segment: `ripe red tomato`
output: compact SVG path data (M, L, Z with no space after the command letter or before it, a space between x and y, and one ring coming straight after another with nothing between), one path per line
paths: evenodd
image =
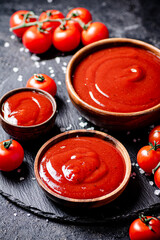
M25 47L29 49L29 51L36 54L40 54L45 52L51 47L52 43L52 36L51 32L44 33L39 31L37 26L32 26L25 32L22 38L22 41Z
M83 45L87 45L94 42L104 39L109 37L109 33L107 28L103 23L99 22L94 22L89 25L89 26L86 30L84 29L81 34L81 37Z
M149 142L153 144L154 144L154 142L155 140L157 144L160 144L160 125L158 126L157 126L154 128L152 130L149 135Z
M24 17L25 14L29 13L25 21L27 23L31 22L35 22L36 20L36 19L33 14L33 13L26 10L21 10L17 11L11 16L10 21L10 26L11 28L21 25L23 23ZM15 34L19 37L22 37L24 33L29 27L24 27L19 29L13 30L14 34Z
M41 15L39 17L39 21L40 21L44 20L48 18L52 20L57 19L61 19L65 18L64 16L60 11L56 10L48 10L46 11L41 13ZM51 31L54 31L56 27L57 28L60 24L60 22L47 22L43 23L43 29L49 29L51 28L50 32Z
M59 50L63 52L68 52L73 50L78 47L78 46L80 42L80 33L79 29L78 29L73 25L67 24L66 23L64 31L60 26L54 30L52 41L53 39L53 45Z
M41 89L49 93L53 96L55 96L55 95L57 91L57 87L55 81L47 75L45 74L33 74L35 75L31 77L27 82L26 87L31 87Z
M154 175L154 181L157 187L160 188L160 164L159 167L155 172Z
M14 170L20 166L22 164L24 156L24 151L22 147L17 141L9 139L9 140L4 141L0 142L0 170L5 171L10 171Z
M144 171L148 173L152 173L152 171L157 165L160 161L160 149L154 150L152 146L148 145L143 147L138 151L137 157L137 161L139 165Z
M134 220L130 226L129 231L129 235L131 240L160 240L160 220L157 219L150 216L145 216L147 217L141 217L141 219L138 219Z
M84 23L86 24L92 20L92 16L90 12L86 8L78 7L77 8L71 9L68 13L66 17L66 18L70 18L74 19L73 21L71 20L69 20L69 24L73 24L74 25L78 28L80 29L78 30L82 30L82 28L78 22L80 20ZM77 20L77 22L75 21L74 20Z

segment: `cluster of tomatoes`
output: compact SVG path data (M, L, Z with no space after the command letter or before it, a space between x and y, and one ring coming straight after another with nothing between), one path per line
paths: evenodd
M138 152L137 157L137 161L139 165L145 172L149 174L153 173L154 175L154 181L158 188L160 188L160 125L152 129L152 130L149 135L149 145L147 145L141 148Z
M24 45L29 51L36 54L40 54L46 52L50 48L52 44L57 49L63 52L68 52L73 50L79 46L81 41L83 45L87 45L96 41L103 39L108 38L109 34L107 27L103 23L99 22L92 22L92 16L90 12L85 8L78 7L73 9L69 11L65 18L59 10L49 10L42 12L38 18L34 13L29 11L23 10L18 11L13 14L10 19L10 25L11 29L17 36L21 38Z

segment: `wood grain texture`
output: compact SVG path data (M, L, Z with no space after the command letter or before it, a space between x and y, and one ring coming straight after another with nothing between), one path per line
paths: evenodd
M118 134L112 131L107 131L112 135L122 142L130 154L131 160L134 164L132 172L135 176L130 181L128 186L122 195L115 201L99 209L83 211L78 209L74 210L56 205L45 195L36 182L33 169L34 159L38 150L42 144L52 137L61 132L73 129L83 129L93 128L107 132L106 129L101 129L91 124L82 117L69 100L65 84L65 68L72 56L76 51L68 54L64 54L57 51L52 47L48 52L40 56L35 56L25 50L20 40L13 37L13 34L8 31L9 25L9 18L13 12L22 9L34 10L38 15L43 10L54 8L59 10L66 14L69 8L80 6L88 8L93 15L94 20L103 22L108 26L110 33L110 37L127 37L139 39L150 43L158 47L160 46L159 39L160 39L158 1L154 4L149 1L127 1L123 0L114 2L110 0L99 3L95 0L91 2L83 0L80 3L78 0L64 1L55 0L50 4L46 1L38 0L32 1L28 0L20 1L21 0L7 1L1 0L0 5L0 21L4 23L0 37L0 50L1 54L0 59L1 68L0 83L0 96L12 89L25 86L29 78L35 73L43 73L53 76L53 69L55 76L54 78L57 84L58 89L56 97L58 112L54 127L48 134L43 136L37 141L31 141L27 143L22 143L25 150L25 157L24 162L19 170L12 173L0 173L0 191L2 195L14 202L20 206L42 216L51 218L57 221L77 223L106 223L106 221L125 218L130 218L143 211L147 212L160 208L160 197L155 195L154 191L158 189L150 184L153 182L153 177L147 177L143 174L141 174L138 166L136 166L136 155L140 147L148 143L148 132L152 127L142 128L141 130L128 132L126 131ZM0 126L0 141L10 138ZM151 14L151 8L154 13Z

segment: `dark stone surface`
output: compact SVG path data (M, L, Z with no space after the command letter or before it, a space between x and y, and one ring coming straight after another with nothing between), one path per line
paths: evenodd
M59 111L58 117L56 120L56 125L51 133L35 144L23 144L25 151L25 159L20 173L15 175L5 174L0 174L0 189L4 195L14 202L15 198L26 201L24 207L29 206L32 199L33 206L42 207L37 205L38 199L30 198L25 194L33 188L39 195L39 189L33 179L34 175L31 169L34 159L36 153L41 144L52 136L69 128L73 129L82 128L80 122L86 123L85 119L79 119L80 115L73 107L71 103L67 102L68 97L65 87L65 75L62 68L64 63L68 63L74 52L67 54L63 54L52 49L35 61L32 55L25 51L21 42L18 38L13 39L13 34L8 31L9 25L9 17L16 11L22 9L32 10L39 14L44 10L53 8L61 11L65 14L72 8L79 6L88 8L91 11L94 21L100 21L106 24L110 33L110 37L125 37L139 39L160 47L160 33L159 29L160 17L160 6L159 1L128 0L84 1L73 0L69 1L59 0L54 0L50 3L45 0L22 0L9 0L11 1L0 0L0 21L1 25L0 38L0 65L1 69L0 82L0 94L1 96L7 91L17 87L25 86L26 82L32 74L42 72L51 75L49 67L53 67L58 88L58 93L56 98ZM76 221L66 225L62 221L59 223L31 214L30 210L26 211L15 204L9 202L0 195L0 214L1 218L0 227L0 239L12 239L16 240L25 239L74 239L109 239L128 239L128 229L131 222L138 214L133 214L130 218L124 219L119 222L115 221L107 222L102 225L87 225L89 224L77 225ZM144 212L157 216L160 215L160 208L149 208L154 204L158 205L160 198L154 195L156 187L149 184L148 182L154 180L140 175L138 168L134 167L133 169L136 174L136 179L131 179L130 185L134 186L132 194L134 196L130 202L127 194L123 196L126 204L125 213L130 214L130 210L139 207L139 210L148 207L149 210ZM138 149L145 144L147 144L147 138L150 127L137 132L117 134L109 132L120 140L127 148L131 156L132 162L136 162L136 154ZM0 141L10 137L0 128ZM63 218L63 211L55 207L56 214ZM60 57L60 64L57 64L55 57ZM93 126L87 122L86 128ZM139 202L140 195L144 201ZM73 216L77 216L74 211ZM102 218L106 217L104 213ZM96 216L100 218L101 214ZM137 202L141 203L137 206ZM67 211L66 216L69 216Z

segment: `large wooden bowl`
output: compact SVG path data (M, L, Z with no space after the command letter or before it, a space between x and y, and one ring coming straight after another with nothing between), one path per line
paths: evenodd
M0 116L1 124L4 130L10 135L16 139L24 141L35 139L45 134L50 131L54 124L56 115L56 111L57 107L55 99L48 93L42 90L34 88L30 88L24 87L25 88L20 88L12 90L6 93L0 100ZM40 124L31 126L20 126L12 124L5 119L4 118L2 112L2 107L4 102L11 96L15 94L20 92L24 92L25 91L32 91L40 93L47 97L49 99L53 106L53 112L49 119L48 119Z
M40 186L44 191L51 199L59 204L66 206L73 207L88 207L86 208L98 207L106 204L114 200L115 199L123 192L127 185L130 178L131 172L131 163L129 155L127 151L123 145L117 140L111 136L105 133L93 130L73 130L58 135L54 137L49 140L41 147L36 156L34 166L34 170L36 178ZM76 137L78 136L86 136L99 138L110 143L116 148L119 150L123 157L125 165L125 175L123 180L119 186L113 191L110 193L100 197L89 199L77 199L65 197L58 194L51 190L42 180L39 173L39 165L42 158L46 151L55 144L66 139Z
M112 39L107 39L96 42L85 47L80 50L73 56L68 65L66 75L66 84L68 93L71 100L74 105L86 119L90 121L94 124L106 128L116 130L122 130L138 128L152 123L156 120L160 119L160 104L148 109L142 111L125 113L113 112L102 110L92 106L88 104L80 98L74 89L72 82L73 74L77 65L88 55L99 50L109 48L115 46L129 46L141 48L147 50L160 57L160 50L153 46L144 42L138 40L123 38L110 38Z

